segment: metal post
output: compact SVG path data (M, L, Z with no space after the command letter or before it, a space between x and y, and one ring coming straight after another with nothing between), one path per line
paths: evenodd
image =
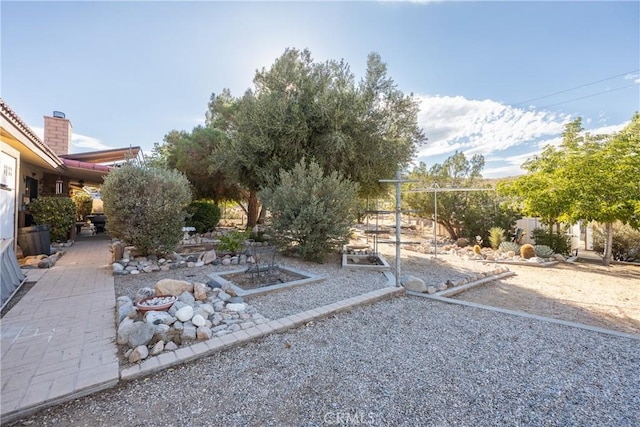
M434 192L434 226L433 224L434 230L434 258L437 258L437 190L439 187L437 183L433 183L432 185Z
M401 229L401 171L397 169L396 174L396 252L395 264L396 270L396 287L400 287L401 263L400 259L401 255L401 247L400 249L401 235L400 231Z

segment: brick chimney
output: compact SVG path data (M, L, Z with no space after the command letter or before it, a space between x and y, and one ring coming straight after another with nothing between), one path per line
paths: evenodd
M70 121L66 119L64 113L54 111L52 117L44 116L44 143L50 147L54 152L55 154L60 155L70 154L71 148L72 126Z

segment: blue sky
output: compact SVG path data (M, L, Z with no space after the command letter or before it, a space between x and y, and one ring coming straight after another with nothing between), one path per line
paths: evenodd
M486 177L500 177L521 173L519 166L548 143L557 144L564 123L580 115L587 130L609 133L620 129L640 107L640 2L212 2L32 2L0 2L1 43L0 86L2 97L36 132L41 132L44 116L62 110L74 125L74 152L139 145L146 153L172 129L189 130L203 122L209 96L227 87L237 96L251 86L256 68L269 67L288 47L309 48L315 60L344 59L359 80L364 74L367 54L378 51L399 88L418 97L421 107L419 121L430 141L420 149L418 160L437 164L456 151L486 156Z

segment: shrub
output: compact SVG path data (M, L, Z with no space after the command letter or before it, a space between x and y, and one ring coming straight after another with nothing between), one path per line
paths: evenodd
M474 244L473 250L474 254L479 255L481 254L481 249L480 245L476 244L475 246Z
M495 250L497 250L502 242L504 241L505 230L503 228L499 227L492 227L489 231L489 240L491 247Z
M75 204L76 210L76 219L83 219L92 212L93 204L93 199L89 194L84 191L77 191L73 194L72 199Z
M351 226L356 217L358 185L334 172L325 176L319 165L315 161L306 166L303 158L291 171L280 170L278 185L273 182L261 193L262 202L270 209L272 219L273 237L279 245L298 252L303 259L322 263L327 255L348 241Z
M534 245L536 256L544 258L548 258L553 256L554 255L554 251L549 247L545 245Z
M112 236L121 239L127 244L135 246L141 255L167 253L175 248L183 236L182 229L185 222L186 213L184 208L190 201L191 195L188 182L184 176L178 172L127 163L116 169L112 170L106 178L101 190L105 213L107 217L107 229Z
M508 241L505 241L499 244L499 251L504 252L508 252L512 251L518 253L519 253L520 247L517 243Z
M612 259L618 261L635 262L640 261L640 230L637 230L628 225L624 225L621 223L614 223L612 229L613 234L612 251ZM593 237L593 249L602 256L604 252L605 238L605 232L599 227L595 227Z
M537 245L544 245L549 247L556 253L566 255L570 254L571 246L571 237L564 233L556 234L540 228L533 230L532 237Z
M76 206L70 198L64 197L41 197L32 201L29 205L29 211L33 216L36 223L49 225L51 241L66 241L69 230L75 224Z
M197 200L188 205L187 212L190 216L186 221L186 225L195 228L197 233L204 233L215 229L220 221L221 213L219 207L214 202L207 200Z
M218 250L225 252L230 252L235 253L240 252L249 233L245 232L235 231L231 231L226 233L220 237L220 243L218 246Z
M520 256L523 258L527 259L532 258L536 256L536 252L534 246L530 244L525 244L520 247Z

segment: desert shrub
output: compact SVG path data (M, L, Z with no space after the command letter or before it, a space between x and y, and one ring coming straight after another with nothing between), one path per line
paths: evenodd
M76 219L84 219L86 215L88 215L91 213L93 205L93 199L89 194L84 191L77 191L73 194L72 199L75 204L76 210Z
M188 180L178 172L144 166L138 166L128 163L112 170L106 178L101 190L105 213L107 217L107 229L112 236L120 239L127 244L135 246L141 255L167 253L175 248L183 236L182 230L186 215L185 206L190 202L191 196Z
M323 262L327 255L348 241L351 226L355 220L358 200L357 195L357 184L345 179L336 172L326 175L315 161L306 166L303 158L291 171L280 170L279 183L272 182L261 194L262 201L272 213L271 224L274 238L277 244L290 250L295 250L303 259L319 262Z
M553 256L554 255L554 251L548 246L544 245L534 245L536 256L544 258L548 258Z
M504 241L505 230L503 228L499 227L493 227L489 229L489 240L491 247L495 250L497 250L502 242Z
M517 243L508 241L505 241L499 244L499 251L504 252L508 252L512 251L516 253L519 253L520 247Z
M186 225L195 228L197 233L204 233L213 230L219 223L221 216L221 212L218 206L213 201L207 200L197 200L189 204L186 210L190 217L187 218Z
M247 238L249 234L246 232L242 232L233 230L226 233L220 237L220 242L218 245L218 250L225 252L230 252L235 253L240 251L244 247L244 243Z
M474 244L473 250L474 254L479 255L481 254L481 249L480 245L476 244L475 246Z
M29 205L29 211L33 216L36 223L41 224L48 224L50 231L50 236L52 241L66 241L69 230L75 224L76 206L74 202L69 198L65 197L41 197L32 201Z
M564 233L556 234L539 228L532 231L532 237L537 245L544 245L550 247L555 253L567 255L571 252L571 236Z
M617 261L634 262L640 261L640 230L637 230L628 225L620 223L614 223L612 229L613 234L612 251L612 259ZM605 239L605 234L603 229L599 227L594 227L593 240L593 250L601 255L604 253Z
M525 244L520 247L520 256L523 258L528 259L536 256L536 252L534 246L530 244Z
M455 241L456 246L457 246L461 248L469 246L469 240L465 238L460 238Z

